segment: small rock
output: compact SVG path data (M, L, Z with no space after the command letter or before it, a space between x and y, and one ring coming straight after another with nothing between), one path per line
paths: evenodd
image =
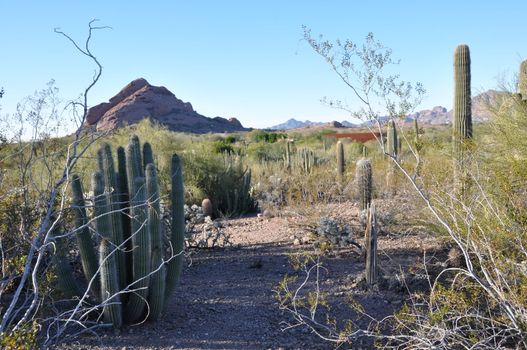
M293 245L300 245L301 243L299 239L297 238L295 238L293 242Z
M273 213L268 209L265 209L263 213L263 216L266 218L271 218L273 217Z
M304 244L310 243L311 241L311 237L308 235L306 235L302 237L301 242Z

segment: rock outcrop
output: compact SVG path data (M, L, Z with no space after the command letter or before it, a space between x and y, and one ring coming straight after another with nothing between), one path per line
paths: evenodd
M140 78L131 82L107 102L102 103L91 108L88 112L86 120L88 125L95 126L98 131L112 130L118 127L137 123L143 119L149 118L155 122L166 126L173 131L200 133L215 132L233 132L246 130L236 118L227 119L219 117L209 118L199 114L193 109L192 105L179 99L165 87L152 86L144 79Z

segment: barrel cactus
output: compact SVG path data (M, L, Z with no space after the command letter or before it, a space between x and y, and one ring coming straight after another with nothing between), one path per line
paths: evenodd
M366 210L371 203L372 197L372 169L371 162L367 159L363 158L357 162L356 167L356 176L355 176L357 188L357 192L359 199L359 210Z
M178 283L181 273L183 261L184 237L183 182L181 164L178 156L174 154L172 164L172 230L169 250L163 244L161 212L158 178L150 145L145 143L142 153L139 139L134 135L126 149L118 148L118 165L116 173L110 146L105 144L98 153L99 170L92 175L93 209L92 225L96 233L92 239L89 232L90 223L86 214L84 198L80 178L76 175L72 175L71 184L78 245L84 274L90 286L90 297L101 304L105 322L112 324L116 328L120 328L122 324L139 322L147 318L153 320L158 319L163 309L165 302L170 296ZM94 245L99 247L97 256Z

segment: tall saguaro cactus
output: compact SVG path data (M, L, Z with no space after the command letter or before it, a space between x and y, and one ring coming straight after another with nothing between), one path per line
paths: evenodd
M518 80L518 91L521 96L523 101L527 101L527 60L525 60L521 62Z
M470 54L468 45L460 45L455 49L454 58L454 80L455 84L454 95L453 128L452 140L453 144L454 168L456 181L461 182L461 188L465 187L465 179L467 148L469 142L472 138L471 92L471 87Z
M374 202L372 202L367 211L367 224L365 234L366 260L366 265L365 274L367 283L370 287L377 283L378 272L377 245L377 224L375 208Z
M392 118L388 123L387 134L387 142L386 153L395 159L397 159L399 145L397 133L395 122Z
M338 140L336 148L337 156L337 175L341 178L343 177L345 168L344 151L343 142L339 141Z

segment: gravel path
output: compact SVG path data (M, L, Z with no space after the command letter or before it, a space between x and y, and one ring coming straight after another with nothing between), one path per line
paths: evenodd
M292 237L304 234L297 225L291 225L291 219L280 218L264 219L251 217L226 221L226 230L230 233L234 246L227 248L194 250L187 261L179 287L159 322L126 327L118 334L102 331L98 337L86 336L67 344L61 344L57 349L120 349L241 349L333 349L334 345L326 342L302 328L281 331L281 322L287 319L287 315L281 314L273 291L285 274L294 274L287 255L309 247L293 245ZM345 302L345 298L350 292L365 307L367 312L378 317L384 317L400 306L406 296L401 291L367 292L355 290L357 277L363 271L363 259L358 254L342 253L325 260L326 274L321 286L330 291L337 316L346 317L348 311L341 307ZM405 238L382 237L379 246L381 265L396 272L400 267L418 265L424 250L437 250L437 241L410 236ZM342 216L356 215L356 210L352 205L328 208Z

